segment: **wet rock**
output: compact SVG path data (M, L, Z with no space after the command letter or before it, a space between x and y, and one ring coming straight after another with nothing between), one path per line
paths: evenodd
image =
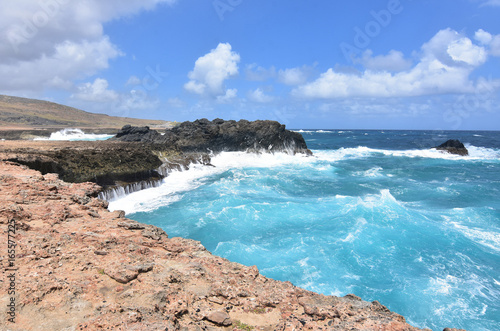
M212 152L216 153L226 151L274 152L282 152L311 154L302 136L298 133L286 130L285 126L275 121L255 121L251 122L246 120L234 121L225 121L221 119L210 121L206 119L201 119L193 122L186 121L167 131L162 135L148 128L142 128L124 127L117 136L111 139L122 141L138 141L158 145L174 146L182 152Z
M470 155L468 151L465 147L463 143L458 140L449 140L444 143L434 148L438 149L436 150L441 150L446 151L451 154L462 155L460 156L465 156Z

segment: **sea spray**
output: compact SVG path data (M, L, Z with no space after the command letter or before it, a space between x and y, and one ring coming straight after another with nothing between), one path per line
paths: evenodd
M211 160L215 167L194 166L189 171L171 173L159 187L131 194L110 204L110 209L124 209L132 219L162 227L171 236L180 236L199 240L213 253L247 265L257 265L264 275L326 294L344 295L351 292L367 300L377 300L402 315L413 325L439 330L451 325L471 330L494 330L500 322L500 199L500 132L354 131L336 131L303 133L315 157L292 156L283 154L222 153ZM430 149L439 143L456 137L465 143L470 153L466 158Z
M105 134L88 134L80 129L72 128L66 128L59 131L51 133L50 137L46 138L36 138L33 140L40 140L61 141L86 141L105 140L113 137L113 135Z

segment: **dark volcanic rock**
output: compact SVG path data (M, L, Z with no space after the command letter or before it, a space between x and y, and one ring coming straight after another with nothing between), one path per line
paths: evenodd
M434 147L438 150L444 150L451 154L455 154L459 155L466 156L469 154L463 143L458 140L449 140L444 143L436 147Z
M164 163L150 149L142 144L130 144L119 142L17 142L12 142L8 145L5 141L0 151L0 159L16 162L40 171L44 174L49 173L58 173L61 179L70 182L82 182L91 181L103 186L114 186L119 182L132 183L144 180L161 179L161 175L156 170Z
M128 142L151 142L156 140L160 138L161 134L154 130L151 130L148 126L142 127L133 127L130 125L126 125L115 135L116 140Z
M184 122L168 131L163 135L147 128L124 127L116 137L111 139L122 141L138 141L173 147L183 152L205 152L210 151L215 153L225 151L243 151L258 152L262 151L275 152L302 153L311 154L302 136L298 133L286 130L285 126L275 121L255 121L251 122L246 120L234 121L225 121L221 119L210 120L202 119L191 122Z

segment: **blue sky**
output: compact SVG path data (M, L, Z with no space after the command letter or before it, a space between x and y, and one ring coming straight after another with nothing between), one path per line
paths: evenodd
M280 1L258 0L109 0L105 1L27 0L14 2L1 0L3 4L0 21L0 93L48 100L90 111L122 116L180 121L202 118L245 119L272 119L284 123L290 128L500 130L500 0L394 0L376 1L294 0Z

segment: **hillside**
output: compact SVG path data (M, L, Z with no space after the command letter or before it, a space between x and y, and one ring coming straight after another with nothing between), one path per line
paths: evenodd
M92 113L55 103L46 101L32 99L0 95L0 130L11 129L9 130L24 129L61 128L69 127L98 129L99 128L120 128L127 124L135 126L149 126L153 127L162 126L170 126L170 122L158 120L146 120L112 116Z

